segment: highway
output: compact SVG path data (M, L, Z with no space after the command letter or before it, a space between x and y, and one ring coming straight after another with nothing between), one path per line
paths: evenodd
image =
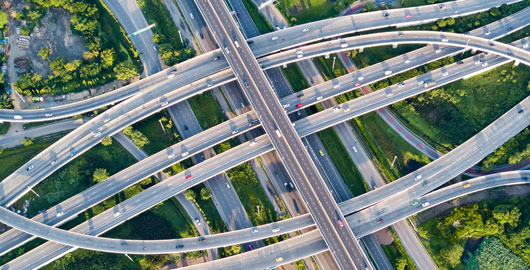
M391 26L399 23L403 18L395 18L384 20L379 20L380 12L370 12L325 20L330 25L320 29L324 32L313 33L315 31L302 32L302 29L307 28L305 24L270 33L253 38L252 48L255 55L261 56L280 50L276 48L287 48L301 45L328 37L334 37L350 33ZM68 117L90 111L103 106L116 103L161 80L166 80L168 69L157 73L155 77L150 76L124 89L119 89L91 99L51 108L34 110L0 110L0 121L19 122L31 122L46 121ZM517 0L497 0L484 3L477 0L464 0L456 2L445 3L446 11L454 14L451 16L461 16L483 10L506 3L520 2ZM407 18L407 22L417 24L441 18L448 14L438 12L437 4L413 8L422 15ZM177 70L195 68L202 70L201 66L193 61L209 60L218 56L223 59L219 49L205 55L201 55L177 65ZM392 9L391 13L403 13L405 9ZM225 60L212 64L224 64L223 68L227 68ZM273 35L283 37L272 42ZM14 115L20 115L24 119L14 119ZM315 22L308 25L323 24L319 22ZM124 9L116 5L117 10ZM126 21L131 19L119 17ZM453 8L459 11L455 14ZM299 38L292 39L293 35ZM112 0L110 4L116 4ZM136 37L142 36L145 32ZM206 28L202 32L207 32Z
M437 85L426 88L422 86L407 81L404 87L400 88L393 86L394 95L389 98L383 91L375 92L346 103L351 108L350 112L342 113L338 114L329 110L328 113L320 117L321 114L316 114L296 122L296 127L300 136L305 136L314 132L335 124L361 115L392 103L402 99L434 88L449 82L458 80L467 74L464 72L458 72L459 68L454 68L458 64L453 64L444 68L452 72L450 76L442 76L440 70L429 73L434 75L424 74L432 77L438 81ZM218 130L224 130L218 133L213 131L198 135L197 138L202 138L206 139L203 146L205 149L219 143L230 135L234 127L227 128L228 123L224 123L224 127L221 125ZM480 65L475 65L472 59L463 60L463 69L467 72L476 73L487 68ZM137 165L146 168L153 168L147 173L152 174L161 169L152 165L159 161L154 161L151 165L139 163ZM492 66L497 65L496 60L501 63L506 61L502 58L490 55L489 57L496 59L488 59ZM246 129L237 123L237 130L242 133ZM66 210L63 218L67 218L70 212ZM3 237L1 242L9 243ZM138 169L133 167L130 171L133 172ZM116 189L109 189L109 191L117 192ZM87 208L88 204L78 210ZM415 79L410 79L411 82L415 82ZM116 186L117 190L119 191L120 186ZM159 154L159 158L165 155ZM164 163L168 166L172 163ZM142 180L143 174L138 180ZM100 201L107 197L101 197ZM240 118L250 117L247 115ZM96 190L94 194L99 194ZM250 123L249 119L246 123ZM61 206L66 207L67 204ZM200 142L194 139L195 142ZM131 185L135 182L130 182ZM351 213L346 210L346 213ZM53 214L49 213L50 217ZM186 141L181 143L188 143ZM475 163L479 161L479 158ZM312 119L316 120L310 121Z
M246 95L257 114L265 130L287 169L295 185L307 204L310 212L341 269L365 268L368 259L348 226L339 226L337 219L344 220L316 167L312 162L293 126L253 54L232 18L224 2L214 1L207 2L195 1L219 44L224 47L223 52L243 88ZM238 44L238 40L243 42Z

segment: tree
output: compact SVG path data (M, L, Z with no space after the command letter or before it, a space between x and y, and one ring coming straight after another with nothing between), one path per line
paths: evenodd
M30 10L27 14L27 18L28 18L33 21L35 21L39 19L42 15L42 14L35 10Z
M0 155L2 155L4 151L3 147L0 146Z
M518 207L513 207L509 205L497 205L494 209L492 213L494 218L502 225L506 224L506 223L513 227L516 227L518 222L521 215L521 212Z
M163 43L167 40L166 39L165 35L158 33L154 33L152 39L154 43L159 44Z
M46 47L42 47L38 52L38 54L42 59L43 60L47 60L49 55L50 50L49 47L45 46Z
M512 270L529 269L521 258L514 254L507 248L504 245L499 239L492 237L488 237L479 245L479 249L473 254L469 254L469 258L464 261L467 270L495 270L499 269L508 270Z
M460 259L464 250L463 246L457 245L453 245L453 246L447 249L443 249L440 251L440 255L446 262L453 269L456 265L460 264L461 260Z
M112 138L110 137L106 137L102 139L101 143L103 146L107 146L112 145Z
M128 80L138 75L138 71L136 67L132 62L128 61L126 62L122 62L115 66L114 68L114 72L116 72L116 78L120 80Z
M113 48L109 49L107 49L102 51L100 55L101 57L101 63L103 67L103 68L107 68L111 67L114 63L114 55L115 53Z
M23 145L27 147L28 146L32 145L33 143L32 139L27 137L26 137L20 141L24 144Z
M0 28L2 28L3 30L4 27L8 22L7 14L5 12L1 11L0 12Z
M207 200L211 198L212 197L212 193L211 190L205 187L203 188L202 188L200 192L201 198L203 200Z
M96 168L93 174L93 181L96 182L101 182L105 180L110 176L105 168Z
M196 197L196 193L193 190L189 189L187 190L186 190L185 194L185 198L190 201L194 201Z

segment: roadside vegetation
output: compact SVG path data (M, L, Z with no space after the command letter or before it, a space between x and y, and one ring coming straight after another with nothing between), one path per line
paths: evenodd
M223 113L219 105L210 90L199 95L194 96L188 100L189 103L202 129L205 130L215 126L225 121L226 117Z
M17 19L29 21L29 25L40 25L40 19L48 12L49 8L58 7L68 11L72 14L71 23L72 32L80 35L84 38L87 49L83 54L83 58L68 62L65 57L49 55L49 50L43 47L39 53L43 60L47 59L53 75L45 77L37 72L22 75L15 84L15 88L23 95L32 96L48 96L83 90L87 88L98 86L116 80L127 80L139 74L140 65L137 52L133 47L119 24L102 2L95 0L75 0L68 2L58 1L30 0L31 4L29 9L19 15Z
M395 233L391 228L387 228L391 231L393 238L393 242L389 245L381 245L382 248L395 270L403 270L407 269L409 270L413 270L418 269L410 257L407 253L401 242Z
M135 130L141 134L138 138L143 138L149 142L140 147L143 150L149 155L154 154L181 141L180 135L173 124L168 112L164 110L147 118L137 123L132 126ZM141 140L136 139L141 143Z
M195 50L187 44L192 41L185 40L184 43L179 33L178 28L175 24L163 0L136 0L145 17L149 24L157 24L153 29L152 27L153 35L153 40L158 46L159 52L162 59L166 65L171 66L195 56Z
M2 149L0 156L0 164L3 164L0 167L0 179L4 179L21 166L43 150L53 143L58 139L56 138L51 138L47 139L39 140L34 140L32 145L27 146L23 146L23 145L12 148Z
M527 245L530 238L528 233L530 229L529 225L530 215L526 210L530 205L530 199L525 197L514 197L504 200L488 200L453 209L449 215L428 220L419 226L419 231L428 241L422 241L438 265L442 269L528 269L530 265L530 250Z
M274 31L270 24L261 13L260 13L258 8L254 2L250 0L242 0L243 3L253 21L261 34L263 34Z
M291 25L296 25L319 20L335 17L354 1L355 0L336 0L338 1L327 0L278 0L275 5L286 19Z
M303 75L298 65L296 64L288 64L286 69L282 67L281 69L285 77L291 86L294 92L297 92L305 89L309 87L310 86L306 79Z

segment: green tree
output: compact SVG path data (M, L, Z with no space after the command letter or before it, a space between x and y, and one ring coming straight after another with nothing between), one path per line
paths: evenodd
M3 147L0 146L0 155L2 155L4 151Z
M487 237L480 245L478 250L473 254L469 254L469 257L464 262L466 266L466 270L496 270L500 269L507 270L519 270L528 269L524 261L505 247L499 239L492 237Z
M189 189L187 190L186 190L185 194L185 198L190 201L194 201L196 197L196 193L193 190Z
M101 143L103 146L107 146L112 145L112 138L110 137L106 137L102 139Z
M32 138L26 137L20 141L24 144L23 145L27 147L28 146L32 145L33 143L33 142Z
M42 14L35 10L31 10L27 13L26 17L33 21L35 21L39 19L42 15Z
M493 216L501 225L508 224L513 227L516 227L518 222L521 215L521 212L518 207L511 206L509 205L497 205L492 212Z
M443 249L440 251L440 255L446 262L453 269L456 265L460 264L461 260L460 259L464 250L463 246L457 245L453 245L453 246L447 249Z
M107 68L111 67L114 63L114 55L115 53L113 48L109 49L107 49L102 51L100 57L101 55L101 61L103 68Z
M202 188L200 192L201 198L203 200L207 200L211 198L212 197L212 193L211 190L205 187L203 188Z
M4 27L8 22L7 14L5 12L1 11L0 12L0 28L2 28L3 30Z
M42 47L38 52L38 54L42 59L43 60L47 60L49 55L50 50L49 47L45 46L46 47Z
M154 33L152 39L154 43L159 44L163 43L167 40L166 39L165 35L164 35L160 33Z
M138 75L138 71L135 65L131 62L127 61L128 62L122 62L115 66L114 68L114 72L116 72L116 78L120 80L128 80Z
M105 168L96 168L93 174L93 181L96 182L101 182L105 180L110 176Z

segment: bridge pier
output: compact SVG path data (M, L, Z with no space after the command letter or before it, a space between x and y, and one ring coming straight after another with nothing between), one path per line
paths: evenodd
M364 48L362 47L358 49L358 52L361 53L364 51Z
M326 54L325 55L325 59L329 59L330 58L330 54L328 53Z
M287 68L287 64L283 64L282 66L283 68Z
M514 66L518 66L520 63L520 61L514 61Z
M478 51L476 49L472 49L471 53L474 54Z
M393 43L392 46L392 48L396 49L398 46L398 44L397 43Z

